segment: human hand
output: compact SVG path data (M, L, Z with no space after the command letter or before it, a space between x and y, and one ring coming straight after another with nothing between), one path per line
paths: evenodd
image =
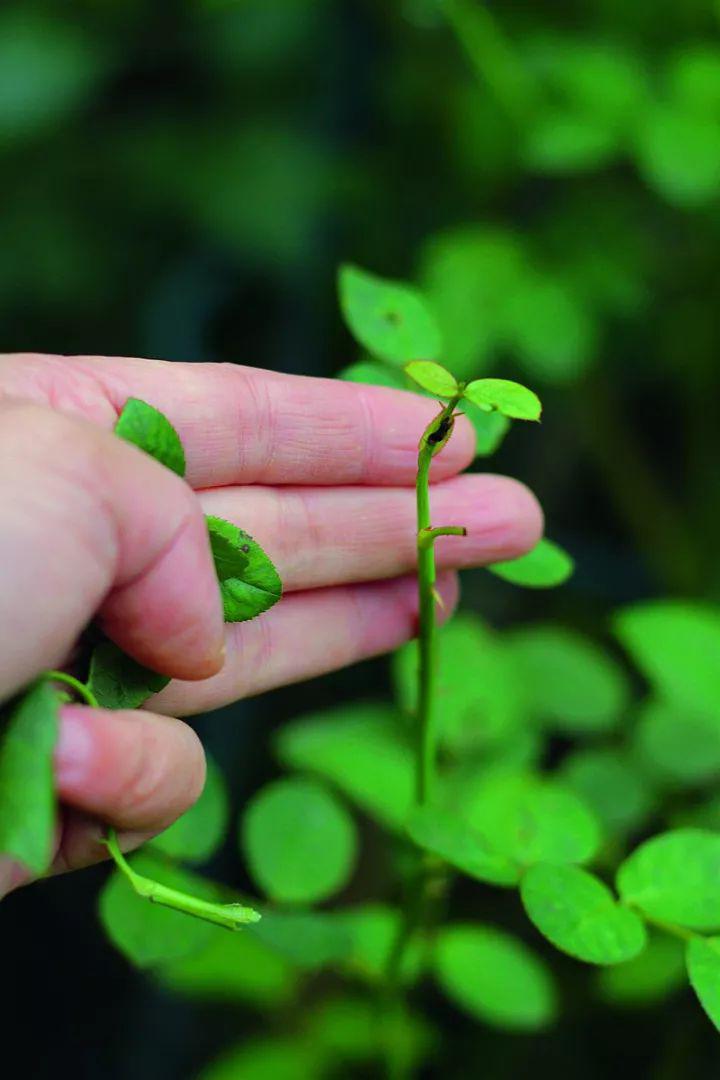
M104 857L99 821L116 827L127 850L166 827L196 799L205 780L202 748L190 727L175 719L343 666L395 648L414 633L416 619L414 483L419 435L437 409L429 399L381 388L286 375L233 365L202 365L119 358L15 355L0 357L0 499L5 511L0 539L0 703L42 671L66 663L81 631L94 616L124 651L174 680L141 711L121 713L64 705L56 762L57 789L63 806L54 870L74 869ZM472 460L474 437L469 424L460 418L454 437L433 463L433 511L438 519L463 521L468 538L438 540L439 587L447 613L457 600L456 569L517 557L535 544L542 531L542 516L534 497L518 482L489 475L456 475ZM286 593L281 603L256 621L224 626L203 514L225 517L254 535L278 567ZM111 433L119 412L129 396L141 397L164 412L180 433L188 458L188 484ZM27 879L22 868L0 857L0 895Z

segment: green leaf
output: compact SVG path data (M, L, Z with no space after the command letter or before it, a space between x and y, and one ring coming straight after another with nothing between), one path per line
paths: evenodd
M351 952L353 943L351 934L339 915L323 912L275 910L267 909L262 911L261 921L248 926L246 932L297 968L306 971L315 971L332 964L338 964L347 959Z
M280 600L282 593L282 583L274 565L258 543L243 530L223 519L207 515L206 520L215 557L216 547L223 552L219 567L216 560L225 622L240 622L247 621L268 610ZM240 555L246 559L246 565L240 566ZM235 555L231 558L229 549L234 549Z
M571 110L561 108L550 110L538 117L527 133L523 154L524 160L531 169L554 174L569 174L598 168L614 157L621 145L617 132L611 124Z
M629 698L628 681L621 667L589 639L575 632L549 623L525 627L509 636L508 642L511 653L527 691L528 706L538 718L560 731L576 734L600 732L613 728L620 720Z
M603 1000L612 1004L626 1006L635 1006L654 1003L663 999L673 991L686 983L683 943L665 934L652 934L646 947L635 959L598 971L596 985L598 994Z
M501 413L496 411L488 413L465 398L461 403L460 411L464 413L475 429L476 439L476 456L481 457L489 456L496 452L502 443L511 426L511 421Z
M350 937L351 947L341 966L346 974L371 982L384 982L387 976L387 966L396 940L402 917L400 912L382 903L367 903L357 907L343 910L337 913L337 919ZM417 980L423 967L425 953L424 944L419 935L414 935L407 944L400 967L400 980L408 986Z
M300 718L281 729L276 738L276 753L281 763L288 768L314 772L333 783L350 799L386 827L402 831L414 796L414 776L411 752L400 737L397 713L386 705L358 704Z
M203 921L152 903L136 894L126 877L119 870L115 870L100 894L99 908L101 921L111 941L135 966L149 968L193 953L205 947L215 933L227 935L227 931ZM172 866L144 851L130 859L131 867L139 873L175 889L211 900L219 900L217 888L203 878Z
M495 1027L512 1031L533 1031L545 1028L555 1019L557 1012L557 997L551 975L538 957L523 942L496 928L479 924L458 924L444 927L439 931L435 953L435 971L442 989L453 1002L470 1015Z
M632 959L642 951L646 942L645 925L634 913L617 903L608 887L593 875L576 867L540 863L530 868L521 881L521 896L527 915L538 930L560 950L582 961L603 965L611 965Z
M683 786L707 783L720 775L720 715L712 718L694 714L691 709L657 700L650 700L643 705L634 734L633 746L639 760L656 781L674 786Z
M525 555L518 558L490 565L486 568L499 577L513 584L530 588L551 588L561 585L567 581L574 571L574 563L570 555L557 544L547 539L541 539L534 549Z
M242 931L230 934L214 933L201 950L161 965L155 972L155 976L163 986L191 998L213 1001L254 1003L263 1007L283 1005L291 999L297 986L297 972L290 964L252 935Z
M371 360L360 360L344 368L339 372L337 377L342 380L365 384L376 385L396 389L410 390L407 379L402 371L385 363Z
M711 931L720 928L720 834L692 828L686 828L660 834L640 845L621 865L617 880L618 890L624 901L646 913L649 917L699 931Z
M193 863L201 863L209 859L221 844L225 834L228 818L228 796L223 776L217 765L208 756L206 780L203 791L197 802L167 829L152 839L151 846L169 857Z
M655 800L654 794L642 772L622 752L607 748L599 748L578 751L568 757L561 768L561 778L564 784L580 796L610 833L622 833L640 826L645 822L653 808Z
M453 375L438 363L424 360L414 360L404 366L404 371L412 380L429 393L436 396L450 398L458 394L459 386Z
M440 332L434 317L422 294L409 286L381 278L349 264L340 268L338 281L341 307L346 323L357 340L375 356L388 362L403 365L413 358L434 358L442 352Z
M715 118L672 104L662 103L647 110L638 134L637 153L639 170L649 184L665 199L674 205L690 208L707 204L720 193L720 122Z
M115 425L115 433L127 442L131 443L180 476L185 477L186 465L184 450L177 432L165 416L158 410L142 400L131 397L126 402Z
M485 411L495 410L512 419L535 421L540 419L542 411L541 402L535 393L518 383L503 379L484 378L470 382L464 389L463 396Z
M47 870L52 859L56 816L56 806L53 765L53 754L59 730L59 695L47 680L40 680L9 704L4 722L0 721L0 853L18 860L33 874L40 875Z
M572 285L544 273L529 271L516 285L507 298L503 313L504 325L502 329L504 342L533 379L540 379L552 385L565 385L576 380L594 359L597 349L597 327L594 314Z
M366 997L346 995L325 1000L310 1015L305 1030L310 1042L323 1050L332 1063L360 1064L372 1061L387 1052L388 1045L392 1045L393 1059L402 1062L403 1072L396 1075L409 1075L425 1058L432 1045L432 1034L424 1021L405 1010L389 1010L382 1023L378 1025L378 1011L375 1002Z
M687 969L691 984L704 1010L716 1028L720 1031L720 937L704 939L695 938L688 942L686 952Z
M720 666L717 661L720 651L720 609L705 604L676 601L652 601L624 609L616 616L614 624L618 638L658 694L671 703L688 707L701 714L720 717Z
M156 673L145 667L130 657L111 641L103 641L95 647L91 658L88 681L89 688L96 698L100 706L109 709L136 709L154 694L160 692L171 680L167 677Z
M354 869L357 845L355 827L351 817L336 797L315 780L287 777L264 787L249 803L242 819L241 842L253 878L265 893L277 901L288 903L308 903L326 899L346 884Z
M469 876L485 882L502 886L515 886L520 878L519 869L510 859L493 851L488 845L480 833L470 827L460 818L436 808L424 806L417 809L411 814L408 824L408 832L412 840L426 851L438 856Z
M714 45L702 45L693 47L684 42L682 48L671 61L667 75L668 92L678 105L698 115L705 115L709 118L717 118L720 114L720 50Z
M320 1050L301 1038L274 1035L271 1039L246 1040L228 1051L197 1074L197 1080L318 1080L326 1074Z
M456 751L474 748L488 748L518 732L523 719L525 701L512 660L502 638L473 615L460 614L440 629L437 636L437 659L433 698L438 731L444 744ZM412 640L395 653L392 661L394 684L399 706L410 715L415 715L418 678L418 644Z
M523 865L531 865L538 862L583 863L591 859L598 849L601 839L598 824L593 814L577 796L558 782L527 774L499 771L488 775L484 781L480 781L474 794L466 806L465 815L470 825L481 833L492 849Z

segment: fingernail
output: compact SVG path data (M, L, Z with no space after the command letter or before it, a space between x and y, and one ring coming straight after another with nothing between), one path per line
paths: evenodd
M85 710L70 706L63 709L60 732L55 751L55 765L57 782L60 787L73 786L83 782L90 771L93 752L93 740L88 716Z

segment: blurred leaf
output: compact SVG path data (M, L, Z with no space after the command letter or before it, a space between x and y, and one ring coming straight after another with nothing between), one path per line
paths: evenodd
M521 896L527 915L539 931L563 952L588 963L611 965L632 959L643 950L646 940L644 924L633 912L619 904L605 884L593 875L576 867L541 863L529 868L521 881Z
M213 760L208 757L205 786L197 802L167 829L152 839L151 846L171 858L194 863L202 863L212 856L223 841L228 821L228 796L223 774Z
M667 201L678 206L691 208L709 203L720 191L720 119L698 114L674 105L656 105L646 113L638 134L637 153L639 170L649 184Z
M416 809L409 818L408 831L413 841L423 849L443 859L462 872L481 881L503 886L515 886L520 877L518 868L510 859L493 851L487 844L480 833L469 826L460 818L433 807L424 806Z
M42 875L47 871L53 856L56 822L56 801L54 781L53 757L59 730L60 696L50 681L40 679L9 703L7 712L0 706L0 854L15 858L34 875Z
M602 1000L614 1005L625 1006L650 1005L662 1000L686 982L683 943L667 934L651 934L645 950L632 960L598 971L596 983L597 991Z
M184 449L177 432L164 414L143 400L131 397L125 402L114 428L115 434L125 441L132 444L181 477L185 476L186 466Z
M576 795L559 783L528 774L499 771L480 781L465 808L465 815L469 824L480 832L494 850L523 865L531 865L538 862L579 863L588 861L596 853L601 839L598 824L592 813Z
M564 584L574 571L574 563L570 555L556 543L544 538L528 553L515 559L489 565L485 568L512 584L530 588L551 588Z
M691 984L703 1008L715 1027L720 1031L720 937L706 939L694 938L686 944L687 969Z
M276 738L276 753L282 764L289 768L317 773L333 783L349 798L382 824L393 829L403 829L414 791L412 755L400 737L398 719L394 710L384 705L356 704L301 718L282 728Z
M504 379L484 378L471 381L464 389L464 396L485 411L497 411L509 418L532 421L540 420L542 408L540 401L535 393L518 383Z
M492 455L500 446L511 426L511 421L500 412L486 412L466 398L461 402L460 411L465 414L474 427L476 435L476 456L484 457Z
M704 715L717 715L720 696L720 611L708 605L669 600L648 602L624 609L616 615L614 624L617 636L652 686L670 703L687 707Z
M421 280L441 326L444 345L442 359L460 379L482 373L486 369L498 346L502 314L506 303L524 272L524 254L518 239L510 233L492 229L472 226L450 230L430 239L424 246L421 269Z
M440 735L447 745L455 750L491 745L518 729L522 719L524 700L515 669L502 640L473 615L461 613L438 631L438 652L434 696L434 708ZM417 642L409 642L393 655L393 678L399 706L407 713L414 714L416 707L418 656Z
M192 998L211 1001L246 1002L265 1007L281 1006L291 999L296 988L297 972L287 962L252 935L243 931L226 935L215 933L200 951L162 965L154 971L156 978L169 989Z
M207 515L206 520L210 536L223 605L224 618L226 622L245 622L268 610L278 602L282 595L282 582L272 561L258 543L246 532L233 524L218 517ZM236 549L236 558L230 558L228 549ZM246 557L244 566L239 560L242 556Z
M201 1071L196 1080L319 1080L326 1075L322 1054L308 1042L298 1038L275 1036L271 1039L243 1042L235 1048L228 1051Z
M713 45L704 44L693 47L685 44L669 64L666 78L669 95L680 107L715 118L720 117L720 49Z
M550 974L541 961L523 942L493 927L467 923L442 927L438 935L435 956L435 967L438 980L446 995L465 1012L491 1026L512 1031L534 1031L547 1027L555 1018L557 1011L556 991Z
M337 915L320 912L293 910L288 911L267 909L262 912L262 920L248 928L248 932L272 950L301 970L315 971L333 963L337 963L347 957L352 947L352 940L347 930Z
M458 393L459 387L453 375L445 368L436 362L419 360L408 363L404 368L406 374L423 389L435 396L450 398Z
M618 889L623 900L644 912L650 917L700 931L710 931L720 928L720 835L702 830L686 828L660 834L643 843L627 858L618 871Z
M338 281L341 307L346 323L358 342L379 358L402 366L414 359L430 359L440 355L442 346L439 328L422 294L410 286L381 278L352 265L345 265L340 269Z
M672 785L690 785L708 782L720 774L720 718L704 718L687 709L651 699L643 705L634 735L634 747L638 758L656 779Z
M503 337L507 345L530 376L549 384L564 385L577 379L594 359L597 345L597 328L593 314L585 305L573 287L549 274L534 272L525 275L508 296L504 310Z
M309 903L326 899L345 885L354 868L357 844L354 822L340 801L316 781L300 778L284 778L267 785L246 805L241 824L241 842L252 876L265 893L277 901L287 903Z
M628 702L630 692L628 682L622 669L610 656L589 639L573 631L551 624L536 624L514 631L507 640L510 652L524 683L530 707L536 716L559 730L571 733L591 733L610 729L617 725Z
M342 369L338 374L338 378L349 381L406 390L411 388L409 381L402 370L379 361L367 360L360 360Z
M577 751L568 757L563 764L560 774L563 783L577 793L593 811L609 833L623 832L642 826L654 806L654 795L644 776L622 752L608 748L598 748Z
M566 110L555 110L541 115L528 132L524 147L524 160L531 169L551 173L571 173L595 169L607 163L618 151L620 143L617 133L612 126L593 117Z
M119 870L114 870L100 894L99 907L101 921L107 934L115 946L135 965L142 968L148 968L198 952L210 942L213 935L226 935L230 932L203 921L152 903L136 894L127 879ZM170 865L142 851L130 859L131 866L137 873L147 876L172 888L210 900L219 900L218 890L205 879Z
M382 903L366 903L354 908L345 909L337 913L339 923L349 935L352 943L349 953L342 961L341 967L347 974L354 975L371 982L382 982L386 979L387 967L397 936L402 916L400 912ZM422 940L416 935L408 944L403 955L400 971L401 982L408 984L415 982L419 976L423 964L424 952Z
M136 709L155 693L159 693L170 681L169 677L160 675L131 658L112 642L106 639L94 647L90 663L88 685L101 707L115 710L126 709Z
M45 14L25 5L7 9L0 17L0 145L44 133L46 129L60 125L90 99L107 67L104 45L100 39L90 37L77 23L50 18Z
M350 1063L367 1062L383 1054L387 1032L384 1024L391 1019L385 1016L383 1024L378 1024L378 1009L374 1002L365 998L345 996L327 1000L320 1005L311 1016L307 1028L308 1037L313 1045L321 1047L331 1060ZM392 1016L392 1045L395 1052L400 1051L401 1059L406 1069L418 1064L426 1052L431 1040L431 1034L425 1022L404 1010Z

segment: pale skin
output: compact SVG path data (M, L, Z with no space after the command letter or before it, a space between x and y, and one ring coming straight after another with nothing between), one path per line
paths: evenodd
M62 806L54 872L76 869L108 856L99 840L104 825L115 826L127 851L165 828L194 802L204 786L203 750L193 730L179 719L393 650L416 632L415 476L418 438L438 408L432 401L408 393L335 381L284 375L236 365L184 364L132 358L70 357L22 354L0 356L0 703L42 671L64 666L85 626L96 617L121 648L174 681L142 711L117 713L66 704L56 756L56 783ZM446 615L457 601L457 570L516 557L533 547L542 533L542 513L533 495L516 481L492 475L459 475L472 459L474 437L469 422L459 417L452 440L432 462L432 518L467 525L467 538L446 537L437 541L438 585ZM286 594L277 606L254 622L224 626L204 522L205 512L224 517L252 533L276 563ZM142 398L163 411L179 431L188 455L188 484L111 433L119 412L129 395ZM0 855L0 896L29 880L23 868Z

